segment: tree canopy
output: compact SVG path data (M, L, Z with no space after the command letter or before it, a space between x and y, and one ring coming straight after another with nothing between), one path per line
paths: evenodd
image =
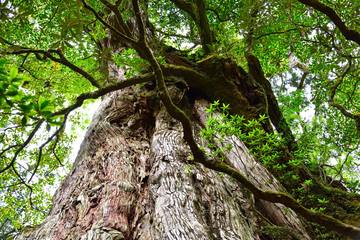
M348 196L347 201L359 200L360 182L360 141L360 80L359 76L360 42L360 2L348 0L269 0L206 0L162 0L154 1L120 0L112 1L100 0L28 1L5 0L0 2L0 232L5 236L21 230L26 226L39 224L43 220L51 206L51 196L49 190L71 166L68 157L78 127L87 125L79 110L90 100L100 98L111 92L133 85L142 85L154 80L161 100L171 115L182 123L185 139L197 161L212 169L229 174L242 183L256 196L266 200L282 203L304 214L304 218L319 218L318 223L324 220L324 225L338 223L334 218L321 219L329 214L351 225L356 225L356 218L347 219L347 213L339 212L331 206L331 198L327 195L331 191ZM225 164L213 164L194 140L191 122L185 113L173 103L167 90L165 77L172 74L184 76L198 74L191 70L191 62L199 63L215 56L224 59L232 59L236 64L252 74L257 63L261 63L260 73L272 84L267 86L274 92L285 120L275 127L282 141L278 144L272 144L278 137L249 131L270 116L250 122L229 117L226 103L215 102L211 111L223 111L224 117L230 128L216 129L233 135L239 132L229 131L242 128L246 135L239 135L264 165L288 183L287 189L292 195L262 191L253 186L240 174ZM180 55L189 63L189 68L166 60L165 55L172 52ZM324 194L315 195L310 189L320 183L325 189L336 188ZM279 160L285 144L293 157L285 163ZM308 169L314 179L302 179L298 169L304 167ZM356 213L360 207L349 204L349 212ZM262 139L268 149L259 148L258 138ZM119 79L118 68L124 71L125 79ZM210 124L205 136L212 137ZM269 157L276 147L278 156ZM73 130L68 129L67 122L71 124ZM213 129L221 124L212 124Z

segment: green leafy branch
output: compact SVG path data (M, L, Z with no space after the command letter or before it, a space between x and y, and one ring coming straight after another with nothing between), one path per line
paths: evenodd
M229 112L229 106L225 104L220 104L220 101L216 101L207 108L208 117L206 127L201 130L201 136L212 146L213 139L217 139L220 143L226 136L234 136L246 144L254 157L264 164L266 167L273 168L273 170L280 170L281 166L277 162L281 154L281 148L285 142L279 134L275 133L266 133L261 125L267 122L267 117L263 115L260 115L259 119L252 119L246 122L244 117L240 115L231 115ZM216 152L225 150L230 151L229 147L225 147L225 149L214 148Z

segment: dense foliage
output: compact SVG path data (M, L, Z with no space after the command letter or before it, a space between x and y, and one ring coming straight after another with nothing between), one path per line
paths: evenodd
M205 12L214 40L205 45L198 26L189 13L178 7L179 2L198 2L200 1L140 1L140 7L147 14L152 33L160 44L176 49L192 62L199 62L210 56L233 59L238 65L246 69L246 55L249 51L259 59L266 77L271 83L284 116L295 137L297 146L293 151L291 159L285 163L280 161L283 147L286 143L280 133L266 133L262 128L263 121L267 121L267 116L247 122L242 116L229 114L226 104L215 102L208 111L215 116L209 119L209 125L202 133L209 143L215 139L233 135L244 141L257 158L286 184L287 189L301 202L315 211L331 214L336 211L331 204L332 198L323 193L314 193L309 190L313 184L338 187L345 192L360 193L360 144L359 140L360 128L360 53L359 42L346 34L343 27L326 14L310 4L319 1L266 0L205 0ZM41 222L51 206L51 196L49 192L69 168L68 156L77 126L84 126L84 119L72 112L81 107L84 100L98 98L115 88L108 88L104 93L95 91L118 82L116 73L109 71L107 63L112 62L114 69L122 67L127 79L148 71L150 65L137 49L121 47L115 51L109 47L109 27L101 21L111 22L115 13L110 6L118 6L125 22L137 15L130 6L131 1L80 1L70 0L28 1L6 0L0 2L0 233L4 236ZM338 15L346 26L345 30L360 31L360 2L348 0L322 1ZM318 183L311 179L300 179L298 168L306 166ZM166 63L161 51L154 50L156 59L161 64ZM210 157L219 157L228 146L223 149L214 149ZM74 128L71 132L65 125L69 120ZM335 216L346 219L341 212ZM93 90L93 95L85 95Z

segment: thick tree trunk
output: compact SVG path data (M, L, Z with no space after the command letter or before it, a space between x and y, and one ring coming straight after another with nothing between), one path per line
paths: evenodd
M135 87L115 93L104 99L92 122L75 163L72 171L55 194L53 201L53 208L43 224L30 232L21 234L17 239L42 240L79 239L83 240L118 239L187 239L272 239L260 232L262 224L267 221L290 229L288 237L284 235L284 239L310 239L301 220L290 210L281 205L260 201L255 201L250 193L240 185L228 177L198 165L189 164L190 152L183 140L181 126L169 116L163 107L155 104L154 98ZM244 144L238 140L229 138L234 146L227 156L231 163L243 172L255 183L263 188L283 191L283 187L269 172L252 158ZM207 102L203 100L197 100L193 107L193 113L197 116L198 124L205 120L204 108Z

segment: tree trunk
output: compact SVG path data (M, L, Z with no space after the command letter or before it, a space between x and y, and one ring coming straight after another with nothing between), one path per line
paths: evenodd
M182 137L182 129L179 123L170 117L163 106L157 104L156 95L138 87L133 87L115 93L104 99L94 118L81 147L73 168L56 193L53 200L53 208L43 224L15 239L42 240L79 239L83 240L118 239L172 239L176 240L205 239L276 239L269 233L264 233L262 226L269 222L282 227L282 239L311 239L306 232L304 225L294 212L278 204L255 200L250 192L227 176L220 174L196 164L189 164L190 152ZM285 191L280 183L250 155L244 144L236 139L229 138L234 148L226 155L231 163L239 169L253 182L262 188ZM192 107L197 134L206 117L204 111L207 101L197 99Z

